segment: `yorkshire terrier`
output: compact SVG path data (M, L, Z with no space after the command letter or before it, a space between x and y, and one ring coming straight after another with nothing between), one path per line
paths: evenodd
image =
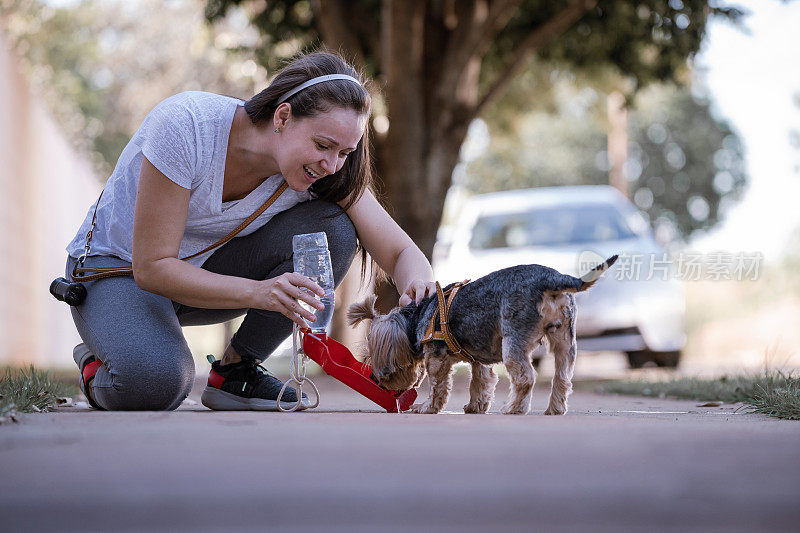
M439 316L437 295L428 296L419 303L393 308L386 316L375 311L375 295L350 306L347 313L350 326L354 326L363 320L371 320L367 341L366 361L372 365L373 377L387 390L400 391L419 385L427 372L431 388L429 399L413 409L420 413L439 413L447 402L452 385L451 370L453 364L460 361L470 362L472 371L469 402L464 406L464 413L487 413L493 399L497 378L492 365L503 361L510 379L511 388L508 400L500 412L506 414L528 414L536 375L529 356L545 339L555 359L555 370L546 415L564 414L567 410L567 397L571 392L576 353L576 311L573 293L588 290L618 258L614 255L579 278L562 274L551 268L539 265L519 265L494 272L464 285L453 297L448 319L449 329L463 350L458 356L441 340L425 340L431 320Z

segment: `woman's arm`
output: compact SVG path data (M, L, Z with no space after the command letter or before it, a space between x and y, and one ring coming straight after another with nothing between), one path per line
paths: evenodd
M346 211L356 227L359 239L364 247L380 267L392 277L401 295L400 305L408 305L412 300L418 303L426 296L435 293L435 287L431 265L425 256L412 240L391 217L375 198L369 190ZM346 204L342 200L341 205Z
M306 326L299 314L313 322L314 315L300 306L293 299L300 299L319 309L324 308L323 304L299 288L306 287L322 296L322 289L306 277L291 272L265 281L215 274L177 258L187 219L190 192L170 180L144 157L135 206L133 236L133 274L138 285L144 290L167 297L182 304L200 308L217 308L226 309L257 308L278 311L302 326Z

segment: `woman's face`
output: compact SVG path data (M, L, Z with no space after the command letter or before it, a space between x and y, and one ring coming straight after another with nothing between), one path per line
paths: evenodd
M298 118L291 116L283 122L278 138L278 163L282 174L291 188L296 191L305 191L316 181L341 169L348 155L355 149L365 130L367 116L348 109L334 107L329 111L315 116Z

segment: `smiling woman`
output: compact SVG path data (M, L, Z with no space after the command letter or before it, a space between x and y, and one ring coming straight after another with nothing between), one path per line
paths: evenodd
M431 267L424 255L383 209L372 195L368 130L371 100L362 77L338 55L318 51L298 58L281 71L265 90L246 101L204 92L184 92L162 101L146 118L121 155L103 193L68 247L67 275L111 267L132 267L133 277L114 277L86 282L88 297L71 311L83 342L73 353L82 374L81 385L94 408L106 409L175 409L189 393L194 375L194 364L180 326L221 322L247 314L220 361L214 361L203 403L213 409L274 409L282 383L258 365L291 333L292 322L302 325L315 319L299 302L321 310L322 289L310 280L292 272L291 239L294 234L324 231L327 235L337 285L343 279L359 246L394 278L406 301L419 300L433 290ZM282 401L297 402L296 393L287 386Z

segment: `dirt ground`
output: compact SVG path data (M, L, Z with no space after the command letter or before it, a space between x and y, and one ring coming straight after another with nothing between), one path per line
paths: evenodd
M458 412L467 399L466 385L460 376L446 413L438 415L388 414L335 381L320 376L322 403L316 410L295 414L209 411L197 402L200 386L177 412L97 412L78 407L62 408L55 413L23 415L20 423L0 425L0 531L261 531L276 528L301 531L581 531L796 531L800 515L800 424L739 412L737 406L697 407L695 402L621 397L594 393L594 384L579 384L566 417L544 417L549 383L539 379L530 416L496 415L507 390L502 379L492 415L465 415Z

